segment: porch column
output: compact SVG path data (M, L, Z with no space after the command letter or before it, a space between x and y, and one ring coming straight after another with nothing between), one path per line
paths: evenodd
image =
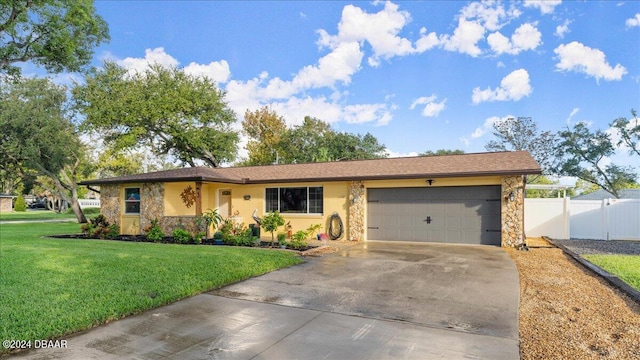
M201 216L202 214L202 182L197 182L195 183L196 187L195 189L196 195L195 204L196 216Z
M501 221L502 225L501 240L501 245L505 247L515 247L524 243L524 182L522 176L506 176L502 178L501 190Z
M365 198L365 189L363 181L351 181L349 187L349 194L348 199L349 203L348 212L348 239L352 241L359 241L364 239L364 220Z

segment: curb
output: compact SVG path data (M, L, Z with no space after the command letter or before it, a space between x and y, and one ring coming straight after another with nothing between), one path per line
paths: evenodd
M616 276L591 263L563 245L557 244L551 239L545 236L542 237L563 251L585 267L604 279L611 285L625 293L635 302L640 306L640 292L626 283Z

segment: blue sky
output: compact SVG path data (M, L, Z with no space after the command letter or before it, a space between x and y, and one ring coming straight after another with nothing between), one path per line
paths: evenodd
M550 1L503 2L429 1L364 2L322 1L96 1L97 12L109 23L111 42L96 49L95 65L108 58L130 68L141 69L151 62L182 67L186 71L212 77L227 94L227 101L241 120L245 111L268 105L291 124L299 124L306 114L330 122L335 129L354 133L372 133L396 156L440 149L461 149L467 152L480 152L491 138L491 125L507 117L531 116L542 130L556 131L580 121L586 121L594 128L607 129L614 118L630 116L630 109L640 110L640 1Z

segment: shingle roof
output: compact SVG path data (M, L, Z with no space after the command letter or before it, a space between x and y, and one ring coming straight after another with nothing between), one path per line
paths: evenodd
M476 153L456 155L412 157L314 163L275 165L221 168L193 167L117 177L82 181L80 185L94 185L119 183L195 181L247 184L287 182L314 182L348 180L410 179L414 178L463 177L476 176L541 174L541 168L528 152L524 151L506 152Z
M602 189L601 189L594 192L587 194L577 196L571 199L574 200L601 200L611 198L615 198L615 196L608 192ZM640 199L640 189L624 189L619 191L619 199Z

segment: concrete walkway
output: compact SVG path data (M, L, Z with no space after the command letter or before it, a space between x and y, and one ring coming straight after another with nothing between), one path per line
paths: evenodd
M412 245L369 243L345 249L336 254L311 260L301 265L271 273L102 326L67 339L67 349L42 349L14 355L29 359L118 359L125 358L148 359L168 358L181 359L518 359L518 312L519 290L517 269L503 249L486 246Z

